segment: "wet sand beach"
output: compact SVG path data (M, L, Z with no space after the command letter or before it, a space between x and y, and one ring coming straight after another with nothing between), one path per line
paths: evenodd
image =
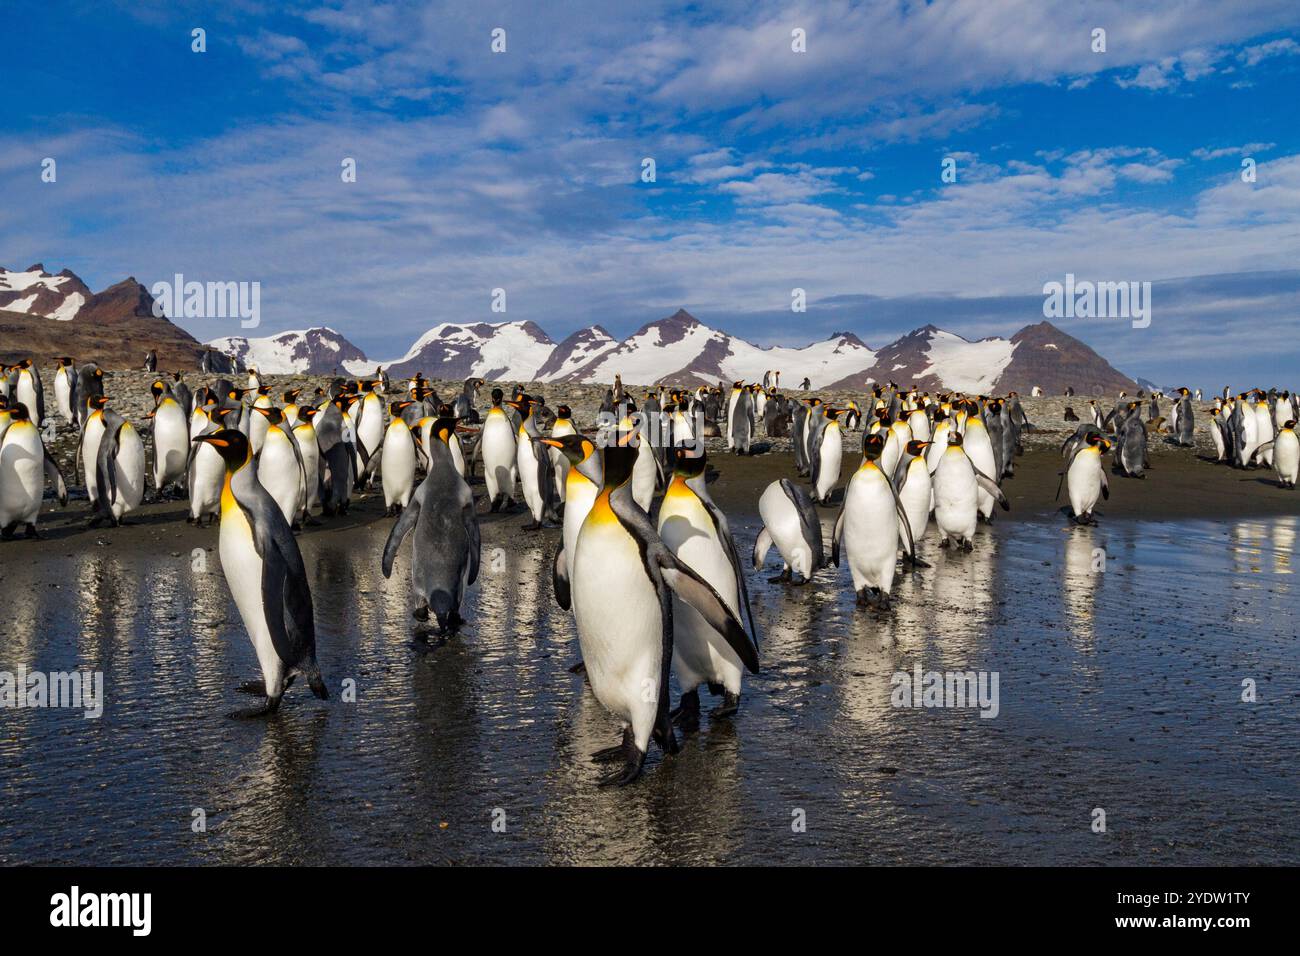
M219 569L216 528L188 527L181 500L147 504L127 527L85 530L85 498L42 513L43 540L0 543L0 598L9 626L0 640L0 668L102 669L108 698L97 721L65 709L0 712L0 863L626 863L1294 864L1299 861L1296 720L1300 702L1293 553L1300 522L1300 498L1273 485L1267 472L1235 472L1153 439L1151 475L1143 481L1114 477L1096 528L1072 528L1053 500L1066 426L1031 398L1025 410L1042 427L1005 488L1013 509L979 532L973 553L942 554L930 536L921 548L934 567L901 577L890 613L857 609L846 570L826 569L805 587L770 582L778 563L749 575L764 672L747 680L739 714L732 721L708 719L675 758L652 749L644 777L628 789L600 789L588 754L614 742L619 728L569 666L578 659L574 623L551 599L550 562L560 531L521 532L525 512L482 516L484 571L469 596L463 632L426 648L416 643L408 596L409 550L386 581L378 561L390 524L376 488L351 511L299 535L316 605L320 663L335 699L323 704L296 686L268 721L229 721L224 713L247 702L233 688L258 672L253 652ZM787 450L737 458L710 445L714 493L746 556L760 528L755 504L766 483L794 472ZM997 717L971 709L894 707L891 679L917 668L997 673ZM1106 811L1106 833L1092 830L1095 809ZM1244 679L1258 688L1254 702L1242 701ZM846 440L846 476L858 459ZM820 510L828 535L835 507ZM354 703L338 692L354 680ZM201 808L207 830L191 828Z

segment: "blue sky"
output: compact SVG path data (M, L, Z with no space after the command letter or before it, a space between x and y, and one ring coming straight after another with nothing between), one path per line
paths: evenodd
M1125 371L1166 384L1294 384L1300 349L1300 5L1288 2L1061 2L574 4L369 4L339 0L331 4L7 3L23 41L9 44L0 114L0 265L70 267L97 290L125 276L261 282L263 333L322 324L336 328L377 359L399 354L425 329L440 321L534 320L556 338L596 321L620 336L683 305L703 320L763 344L799 344L847 328L875 347L928 321L975 339L1041 320L1042 284L1069 274L1100 281L1152 281L1152 326L1100 319L1058 321ZM188 320L200 339L240 333L235 320ZM805 288L810 309L795 316L788 307L792 287ZM58 183L40 182L40 160L58 160ZM507 289L507 314L490 312L492 288ZM357 182L341 182L342 158L357 160ZM206 29L207 52L191 52L192 28ZM640 182L643 157L655 159L657 182ZM506 53L491 53L493 28L506 30ZM1241 182L1241 159L1256 161L1257 181ZM957 182L940 180L944 157L956 160ZM791 51L792 29L806 30L806 53ZM1106 29L1106 52L1091 50L1095 27Z

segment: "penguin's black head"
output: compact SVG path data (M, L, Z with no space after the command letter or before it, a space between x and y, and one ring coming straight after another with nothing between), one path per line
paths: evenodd
M914 439L907 443L906 448L907 453L912 456L918 456L924 454L924 449L932 443L925 441Z
M64 367L70 367L73 363L73 358L65 356L58 359L59 364Z
M10 411L12 421L17 422L30 421L30 414L25 404L20 402L15 404Z
M307 406L299 409L299 418L309 423L311 423L314 418L318 413L319 410L315 407L311 406Z
M182 373L178 371L172 373L172 380L177 383L181 382L182 378Z
M228 470L233 472L243 466L251 458L251 448L247 437L240 430L225 428L198 436L192 441L211 445L219 453L226 465Z
M491 391L491 399L494 406L497 406L501 405L504 398L504 392L498 386Z
M884 435L880 433L872 433L866 435L863 440L863 453L866 460L876 462L880 457L884 449L886 441Z
M576 465L584 461L595 451L595 447L588 436L574 434L560 437L549 437L538 439L539 443L549 447L558 449L571 464Z
M674 470L676 474L688 479L697 477L705 472L706 462L706 453L702 446L699 451L684 447L678 447L674 449Z
M443 416L436 419L430 429L430 435L445 444L449 444L450 438L456 429L457 418Z
M964 444L964 438L963 434L954 430L950 430L948 437L948 445L953 446L962 447Z
M559 418L567 419L571 417L571 408L567 405L559 405L556 411Z
M166 390L165 383L160 380L155 380L150 387L151 393L156 400L160 399Z
M451 405L444 402L439 405L437 411L439 417L452 417L454 413Z
M1290 419L1284 423L1283 428L1294 430L1298 422L1294 419Z
M413 404L413 402L408 400L396 401L390 404L390 413L395 417L400 417L403 410Z
M302 390L300 388L294 388L283 391L283 399L286 404L295 404L298 396Z
M611 490L621 486L630 480L638 452L635 446L630 443L636 432L626 432L619 434L617 443L605 446L603 460L605 488Z
M254 410L262 414L268 421L272 425L279 425L283 420L283 415L281 411L278 407L270 406L267 407L255 406Z

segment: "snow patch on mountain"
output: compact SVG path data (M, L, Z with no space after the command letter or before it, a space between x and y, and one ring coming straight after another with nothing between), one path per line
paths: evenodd
M951 332L936 330L931 337L928 350L929 364L920 377L933 374L949 389L974 394L989 392L1010 363L1016 347L1008 339L991 338L976 342L971 342Z

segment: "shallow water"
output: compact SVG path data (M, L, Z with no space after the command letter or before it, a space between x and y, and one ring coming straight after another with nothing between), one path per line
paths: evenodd
M212 551L205 573L186 551L129 559L87 537L38 562L22 561L22 543L2 546L0 669L103 669L108 703L98 721L71 710L0 710L0 862L122 864L549 862L596 863L1300 863L1300 790L1296 778L1300 673L1292 553L1300 522L1295 517L1227 522L1112 522L1069 531L1057 519L997 525L980 533L974 553L948 555L927 543L934 568L902 581L889 615L856 609L844 570L797 589L750 576L765 672L748 680L738 718L705 725L672 759L652 749L644 777L629 789L598 789L589 753L616 742L618 727L568 667L577 659L575 629L550 598L549 557L559 533L525 534L518 516L484 518L484 569L461 635L425 654L412 647L404 555L390 583L377 566L389 521L302 537L316 602L320 663L336 699L324 705L296 686L274 719L235 722L222 715L251 701L233 690L258 670ZM891 675L922 669L998 672L1000 714L983 720L976 709L901 709L890 705ZM755 515L732 515L745 555L758 529ZM356 703L337 699L346 678L357 681ZM1257 682L1257 702L1241 701L1244 678ZM1106 810L1106 833L1092 832L1094 807ZM195 808L206 813L206 832L192 832Z

